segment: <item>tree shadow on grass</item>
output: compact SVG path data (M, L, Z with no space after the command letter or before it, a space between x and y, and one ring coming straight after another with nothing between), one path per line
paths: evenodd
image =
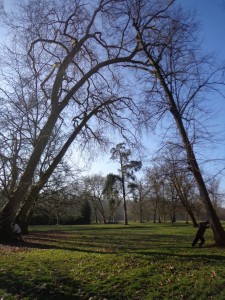
M185 254L177 253L172 253L164 251L160 252L148 251L150 252L144 251L133 252L136 254L141 255L142 255L146 257L151 256L149 257L153 257L156 259L164 260L167 258L179 258L179 260L187 262L188 261L203 262L214 265L217 260L217 262L221 261L225 261L225 256L219 255L208 255L200 252L201 250L200 248L198 254L195 254L186 252Z
M65 244L62 246L51 244L48 243L53 241L51 240L49 241L45 240L43 242L25 241L21 242L17 242L9 244L6 245L6 249L5 251L9 252L13 252L26 251L38 249L42 250L59 250L76 252L89 253L106 254L111 253L109 254L114 254L118 253L118 248L107 247L107 246L103 247L90 244L84 245L76 245L66 246ZM59 244L59 240L54 240L58 242Z
M26 237L24 242L21 243L21 247L31 248L48 249L60 249L64 250L97 253L101 252L106 253L106 249L110 250L110 252L127 251L144 250L153 249L158 247L169 248L177 248L178 243L175 236L161 235L156 234L137 236L130 236L122 234L120 235L94 235L96 234L88 235L74 235L73 237L71 233L63 232L58 233L52 232L38 232L30 235ZM181 242L181 238L179 238L179 243Z
M94 235L76 235L73 237L71 233L64 232L59 234L56 234L52 232L37 232L25 237L23 242L18 245L22 248L26 248L30 249L34 248L43 249L53 249L75 251L91 253L118 253L118 250L125 249L129 246L123 244L123 237L124 236L120 237L120 241L118 244L118 239L114 239L114 235L109 235L105 236L99 235L98 236Z
M5 292L2 296L2 299L11 299L12 295L16 299L21 299L25 298L27 299L46 300L57 300L63 299L74 300L89 299L89 296L83 291L82 293L82 288L78 282L74 280L67 278L61 278L57 272L55 279L50 281L49 280L43 281L37 279L33 280L29 280L25 277L16 275L12 273L3 273L0 278L0 283L1 289Z
M27 249L49 249L62 250L75 251L87 253L116 254L120 252L126 253L148 254L152 256L155 249L159 249L158 255L176 256L189 257L189 248L191 252L192 257L194 248L191 248L191 240L189 245L187 245L187 237L182 235L153 234L155 233L139 235L128 235L123 233L119 234L103 234L99 235L95 234L88 234L73 233L65 231L40 231L38 232L34 232L24 238L24 242L16 244L17 247ZM199 257L200 253L195 255ZM225 258L221 256L221 260ZM202 252L202 249L198 250Z

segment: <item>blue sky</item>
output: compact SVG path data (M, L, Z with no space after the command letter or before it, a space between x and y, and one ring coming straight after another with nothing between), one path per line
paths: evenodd
M182 6L195 11L196 15L196 19L199 21L203 42L202 46L204 51L209 52L215 51L217 56L221 61L225 62L225 36L224 32L225 26L225 0L178 0ZM214 151L212 151L212 158L225 158L225 99L220 99L215 99L215 106L219 105L219 111L215 120L217 128L223 135L223 140L218 144L214 147ZM217 166L219 171L219 168L225 167L225 161L220 163L220 166ZM216 167L215 163L212 165ZM210 159L210 152L209 157Z
M225 36L224 32L225 28L225 0L176 0L185 9L189 9L195 11L196 19L200 25L200 40L202 40L202 50L206 52L216 52L218 58L225 62ZM225 158L225 99L215 99L215 109L218 109L218 111L214 125L217 130L222 133L224 137L223 141L210 149L206 151L206 149L202 149L202 154L205 159L220 159ZM115 166L115 162L109 162L109 155L102 160L102 156L92 165L91 172L97 172L101 171L104 175L110 172L116 172L118 166ZM218 163L214 162L208 165L208 170L212 169L212 173L216 173L220 171L225 165L225 161L221 161Z
M202 45L204 51L216 51L217 55L221 60L225 61L225 36L224 32L225 26L225 0L176 0L185 9L190 9L195 11L197 21L199 21L201 30L200 39L203 39L203 43ZM111 172L116 172L118 167L114 162L110 162L109 158L110 154L106 155L101 155L91 167L90 172L95 173L101 172L104 174ZM225 135L225 99L215 99L215 106L219 105L219 111L216 119L217 123L217 128ZM207 154L209 158L221 158L225 157L225 141L224 141L214 147L214 151L210 150ZM13 7L12 3L16 0L4 0L5 11L9 11ZM220 163L220 167L225 167L225 162Z
M205 41L203 45L206 50L211 51L217 51L220 56L225 58L224 52L225 46L225 36L224 32L225 26L225 0L178 0L179 3L185 8L191 9L195 10L196 14L196 19L200 21L202 31L202 35Z

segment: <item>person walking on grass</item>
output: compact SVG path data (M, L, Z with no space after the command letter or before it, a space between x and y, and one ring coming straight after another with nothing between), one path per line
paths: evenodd
M195 238L192 243L192 247L194 247L200 239L201 243L200 241L199 246L200 248L205 242L204 234L207 228L209 228L209 222L207 219L207 221L199 223L198 230L196 234Z

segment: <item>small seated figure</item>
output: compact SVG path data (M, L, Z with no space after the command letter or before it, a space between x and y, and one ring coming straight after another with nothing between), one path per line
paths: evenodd
M13 225L13 237L14 239L19 241L23 241L21 234L21 229L18 223L16 221Z

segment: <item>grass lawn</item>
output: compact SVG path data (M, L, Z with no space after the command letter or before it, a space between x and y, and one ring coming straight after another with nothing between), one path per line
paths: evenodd
M190 248L191 243L196 231L192 226L183 223L171 224L133 224L125 226L121 224L109 225L63 226L34 226L30 228L31 234L25 238L25 244L16 246L8 246L0 245L0 299L4 300L17 299L38 299L42 300L61 299L113 300L182 299L214 299L219 300L225 299L225 248L217 248L209 246L213 243L212 233L209 228L206 233L206 245L202 248Z

